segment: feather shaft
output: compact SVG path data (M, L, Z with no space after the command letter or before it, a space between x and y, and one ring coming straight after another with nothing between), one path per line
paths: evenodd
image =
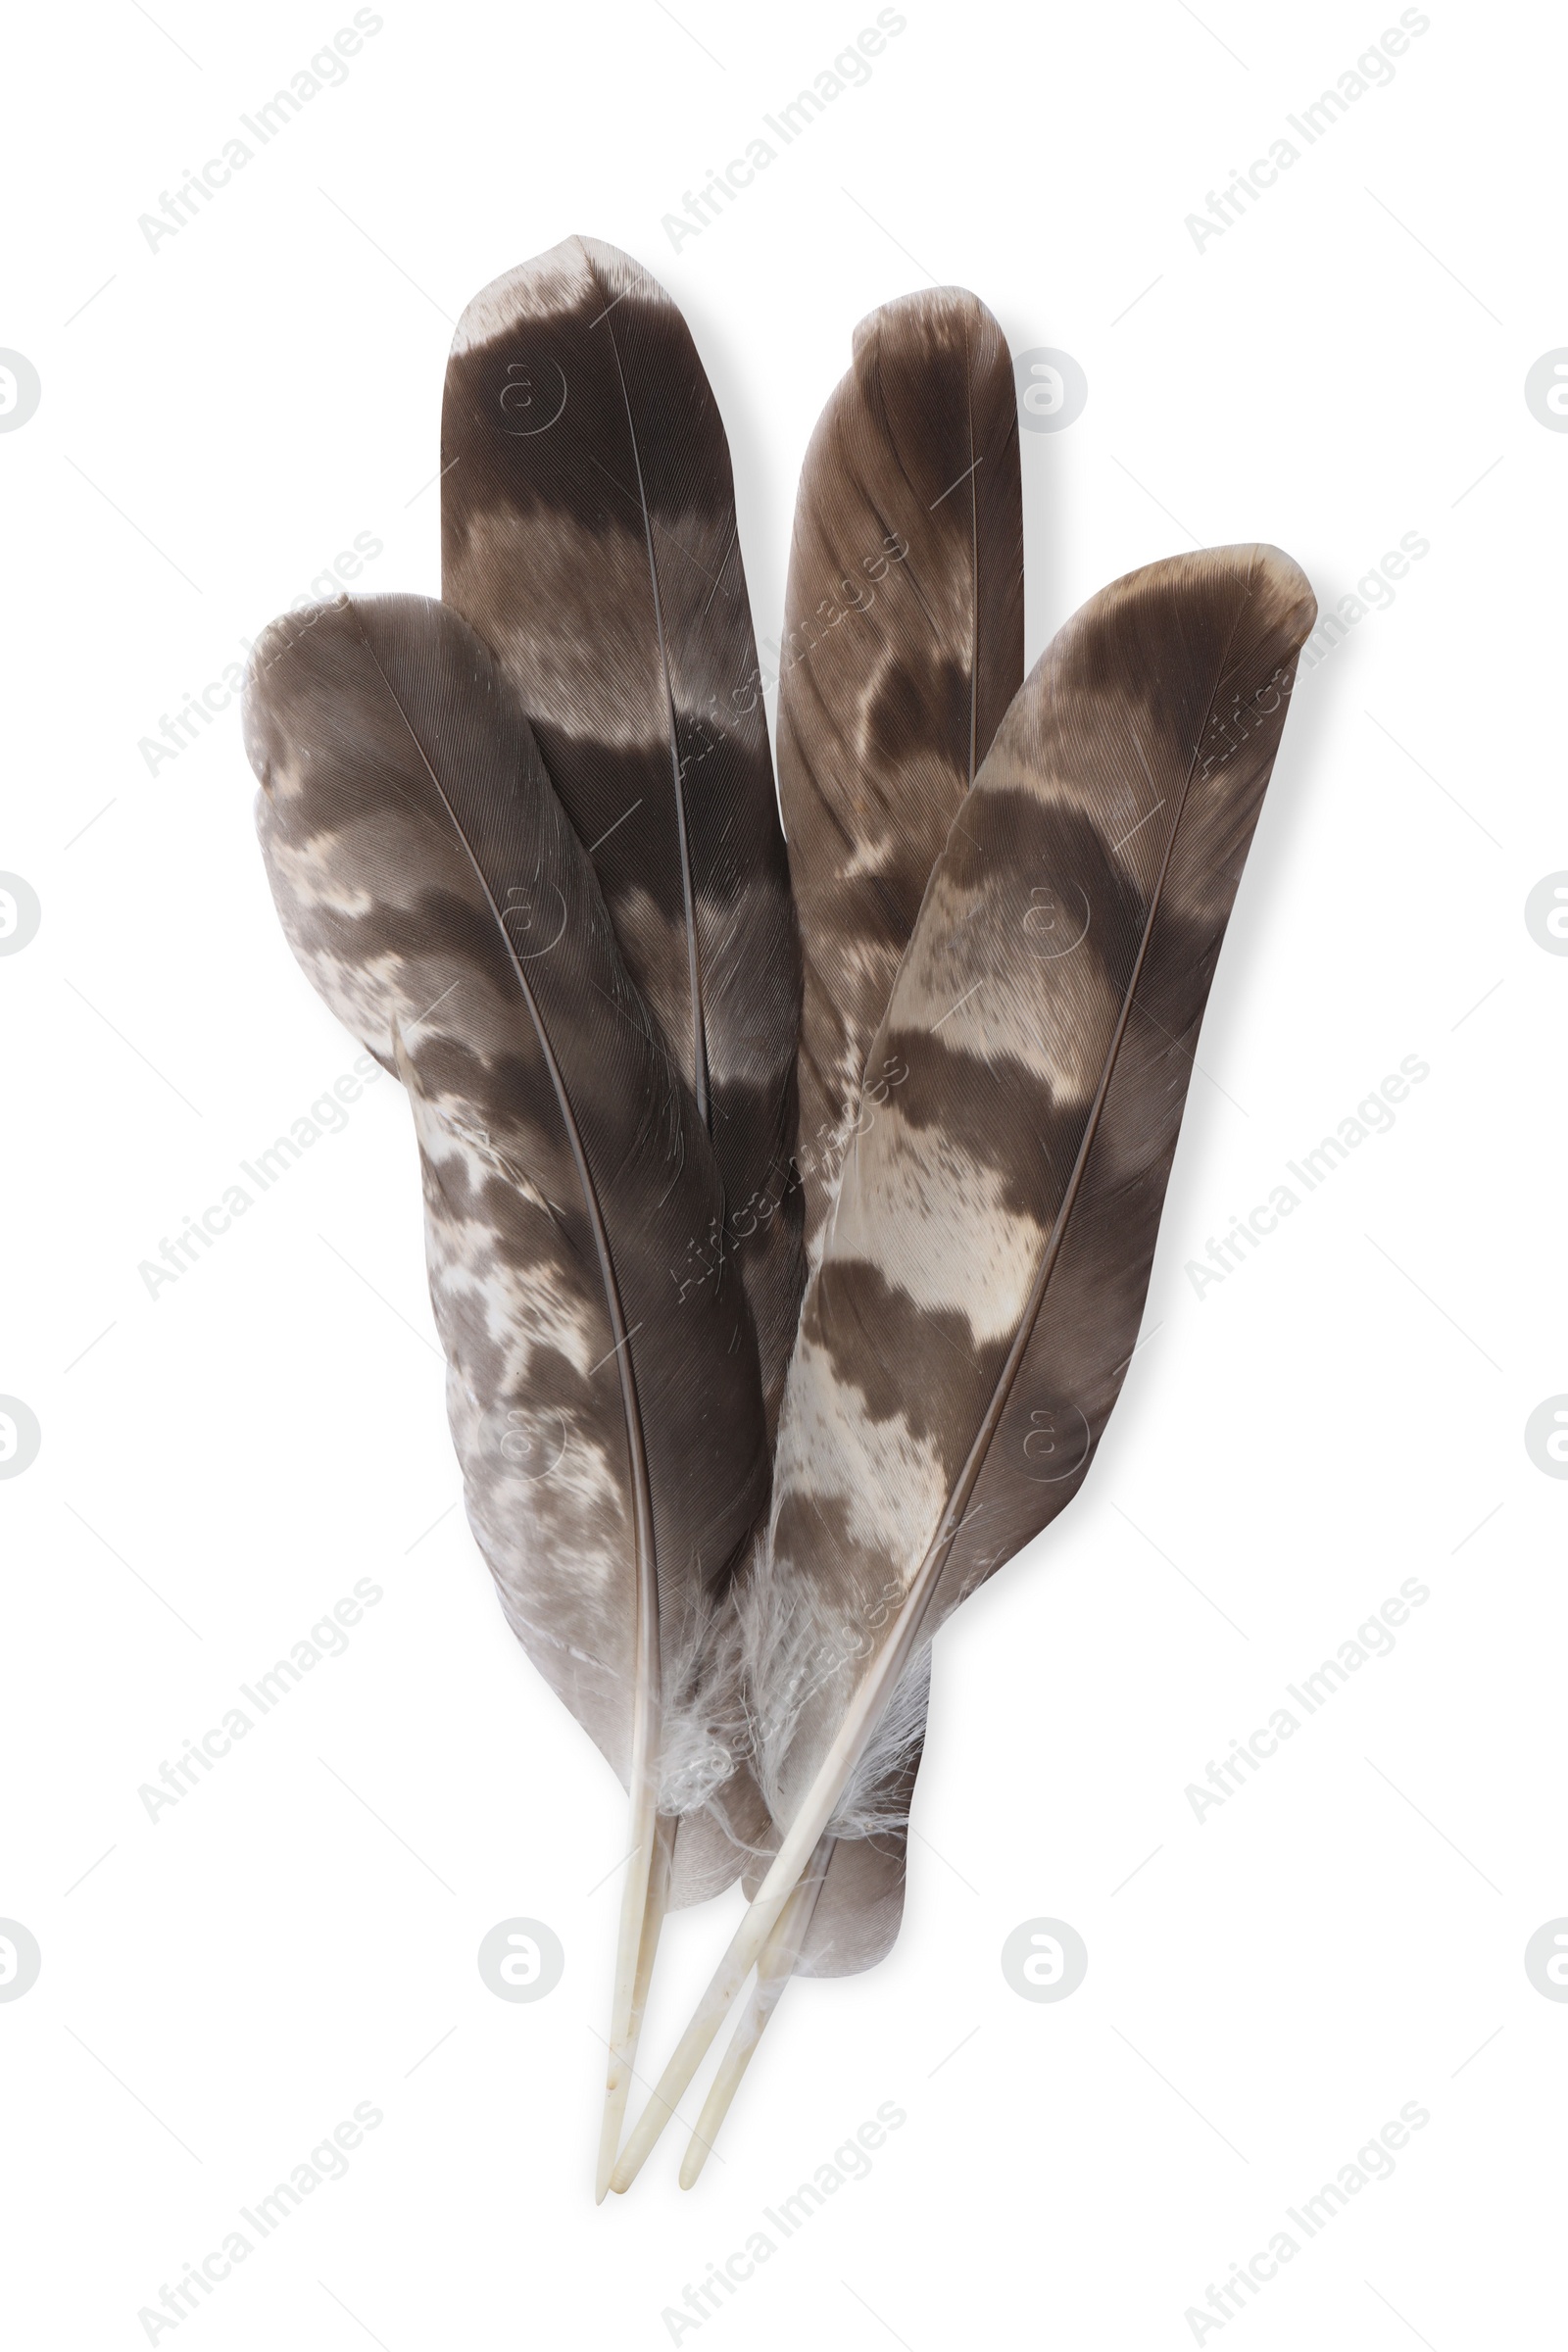
M698 2180L760 2039L797 1967L837 1843L824 1838L760 1954L756 1983L745 2012L735 2029L708 2093L682 2162L679 2179L681 2188L691 2188Z
M622 1891L605 2098L596 2172L596 2202L602 2203L609 2189L618 2148L631 2079L667 1900L675 1822L658 1813L652 1776L644 1776L641 1803L634 1797L632 1820L633 1847ZM652 1821L648 1817L650 1800L656 1806Z

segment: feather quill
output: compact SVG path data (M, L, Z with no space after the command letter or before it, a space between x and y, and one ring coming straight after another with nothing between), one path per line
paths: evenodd
M419 598L393 597L326 607L275 623L257 649L246 695L247 748L259 778L258 830L284 931L307 974L347 1026L408 1088L420 1146L432 1300L449 1362L448 1404L471 1523L514 1633L631 1790L635 1858L626 1892L612 2066L629 2066L630 2003L645 1982L670 1860L682 1871L676 1823L696 1822L734 1771L735 1679L713 1652L733 1627L727 1581L765 1502L768 1461L756 1336L744 1291L724 1267L722 1182L701 1119L625 968L591 863L552 789L525 718L491 657L456 615ZM710 1840L698 1834L687 1879L724 1883Z
M856 1141L806 1305L779 1435L765 1578L775 1603L769 1640L753 1661L764 1792L790 1832L616 2167L617 2187L633 2178L781 1915L886 1707L951 1609L1053 1519L1082 1485L1135 1346L1199 1026L1315 605L1305 578L1279 551L1253 546L1167 560L1104 589L1060 632L1013 703L938 862L872 1054L898 1052L911 1071L894 1107Z

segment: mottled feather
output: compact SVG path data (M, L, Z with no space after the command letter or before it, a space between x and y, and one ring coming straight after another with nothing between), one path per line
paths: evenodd
M779 684L778 779L806 970L800 1059L800 1139L808 1256L818 1256L849 1131L903 1082L898 1063L866 1072L866 1060L932 870L959 806L1023 677L1023 552L1016 407L1008 347L993 316L968 292L944 288L883 306L856 329L853 366L829 401L806 455L796 512Z
M763 1789L800 1838L837 1800L828 1749L857 1751L946 1614L1054 1518L1081 1486L1134 1349L1200 1023L1315 604L1304 577L1278 550L1235 547L1156 564L1104 589L1061 631L1013 703L939 860L871 1055L899 1057L909 1077L850 1152L821 1265L810 1282L780 1430L766 1583L772 1606L752 1664L760 1701Z
M722 1261L720 1176L693 1102L627 973L592 868L550 785L526 721L493 660L459 618L423 599L393 597L324 607L275 623L257 648L246 695L247 748L260 780L258 827L279 915L297 958L334 1012L408 1087L420 1146L432 1304L449 1362L448 1403L471 1523L514 1633L625 1782L632 1768L637 1694L649 1676L663 1718L660 1807L693 1817L733 1772L729 1695L703 1668L734 1563L766 1494L766 1449L755 1334L744 1291ZM686 1891L730 1875L700 1834L687 1856Z
M626 962L710 1134L725 1193L724 1247L735 1258L756 1321L771 1430L796 1327L802 1283L799 1199L790 1179L801 968L722 422L692 339L675 305L640 265L607 244L574 237L488 285L464 312L449 361L442 422L443 596L493 651L531 722L553 783L593 861Z
M865 1065L934 863L1023 674L1023 553L1017 419L1010 353L995 318L967 291L947 288L903 298L872 313L855 331L852 366L827 404L805 458L796 511L779 683L778 776L805 963L798 1143L808 1259L819 1257L849 1133L876 1121L909 1073L895 1052ZM832 1846L800 1941L801 1974L843 1974L874 1964L892 1946L902 1918L908 1807L924 1731L923 1704L894 1744L883 1786L865 1788L853 1817L858 1834Z

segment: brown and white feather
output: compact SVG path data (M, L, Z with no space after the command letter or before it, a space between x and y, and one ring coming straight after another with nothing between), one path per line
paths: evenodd
M526 723L495 662L458 617L422 599L394 597L328 607L276 623L258 646L246 697L247 747L261 782L258 826L279 914L298 960L335 1012L408 1087L420 1144L432 1304L449 1362L448 1402L470 1520L514 1633L624 1781L631 1767L640 1637L653 1593L662 1692L663 1809L693 1815L735 1768L722 1729L733 1698L699 1670L734 1566L767 1490L765 1435L751 1310L718 1247L723 1192L703 1123L624 967L593 870L551 788Z
M999 323L971 293L952 287L899 299L860 321L851 367L827 405L806 456L797 502L779 684L778 775L805 962L798 1143L808 1260L820 1257L847 1142L855 1127L885 1116L906 1073L895 1054L865 1067L935 860L1023 674L1023 550L1017 416L1010 356ZM892 1946L902 1920L909 1803L924 1734L924 1686L915 1707L904 1709L877 1771L861 1775L798 1940L802 1974L844 1974L874 1964ZM775 1659L773 1691L789 1684Z
M464 312L449 361L442 419L443 596L492 650L531 723L554 787L591 857L625 960L711 1138L725 1194L724 1249L734 1256L756 1322L771 1430L796 1326L803 1279L799 1200L790 1181L800 993L799 954L722 421L686 322L663 289L628 255L576 236L494 281Z
M776 1819L792 1819L884 1653L900 1646L906 1666L963 1595L1043 1529L1081 1486L1134 1348L1196 1041L1225 926L1280 737L1298 655L1316 612L1307 582L1277 550L1240 547L1159 563L1103 590L1059 633L1009 710L938 863L872 1053L897 1057L910 1075L850 1151L822 1260L811 1280L780 1431L766 1582L776 1609L753 1671L788 1735L765 1744L762 1779ZM815 1656L809 1689L768 1698L771 1659L803 1644Z

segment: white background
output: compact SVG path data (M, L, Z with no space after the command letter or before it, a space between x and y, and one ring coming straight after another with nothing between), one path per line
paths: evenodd
M1525 896L1568 861L1560 720L1564 437L1530 415L1526 369L1568 338L1561 233L1561 23L1434 0L1427 32L1236 224L1199 249L1185 221L1398 20L1392 4L1139 0L1113 10L907 0L906 30L720 220L673 250L662 220L874 20L869 0L532 10L390 0L353 67L156 251L136 222L351 20L333 0L248 10L102 1L20 31L5 164L11 250L0 340L39 369L39 411L1 443L8 740L0 862L39 894L39 935L0 967L9 1138L1 1388L37 1413L42 1450L1 1493L5 1831L0 1908L39 1939L39 1982L0 2013L10 2341L107 2351L360 2101L384 2115L351 2162L159 2343L403 2351L474 2344L1187 2345L1202 2298L1409 2101L1431 2121L1209 2343L1467 2352L1558 2326L1567 2012L1526 1981L1525 1941L1567 1908L1561 1771L1564 1487L1527 1457L1526 1416L1568 1385L1560 1225L1565 962L1531 940ZM1065 348L1087 371L1089 405L1069 430L1023 436L1031 655L1102 582L1189 544L1270 538L1303 564L1327 612L1407 532L1431 551L1301 683L1212 995L1137 1361L1083 1499L943 1635L904 1937L875 1973L790 1992L699 2190L677 2192L673 2133L630 2196L596 2211L589 2193L624 1800L510 1640L462 1518L424 1291L413 1134L390 1082L155 1298L137 1267L352 1064L354 1051L292 964L267 898L234 711L153 775L137 748L361 532L383 543L362 588L438 590L437 420L449 323L488 277L578 229L629 248L683 305L729 423L758 636L777 636L798 461L864 312L932 278L972 285L1020 350ZM136 1793L364 1577L383 1592L350 1640L156 1824ZM1239 1270L1199 1297L1185 1267L1408 1054L1431 1076ZM1185 1791L1411 1576L1431 1597L1252 1780L1200 1821ZM681 2333L662 2315L886 2101L907 2122L723 2307ZM482 1934L516 1913L554 1927L567 1969L546 2001L504 2005L475 1969ZM1000 1972L1007 1933L1048 1914L1085 1936L1088 1981L1059 2005L1020 2000ZM673 1923L644 2059L661 2059L729 1928L729 1904Z

